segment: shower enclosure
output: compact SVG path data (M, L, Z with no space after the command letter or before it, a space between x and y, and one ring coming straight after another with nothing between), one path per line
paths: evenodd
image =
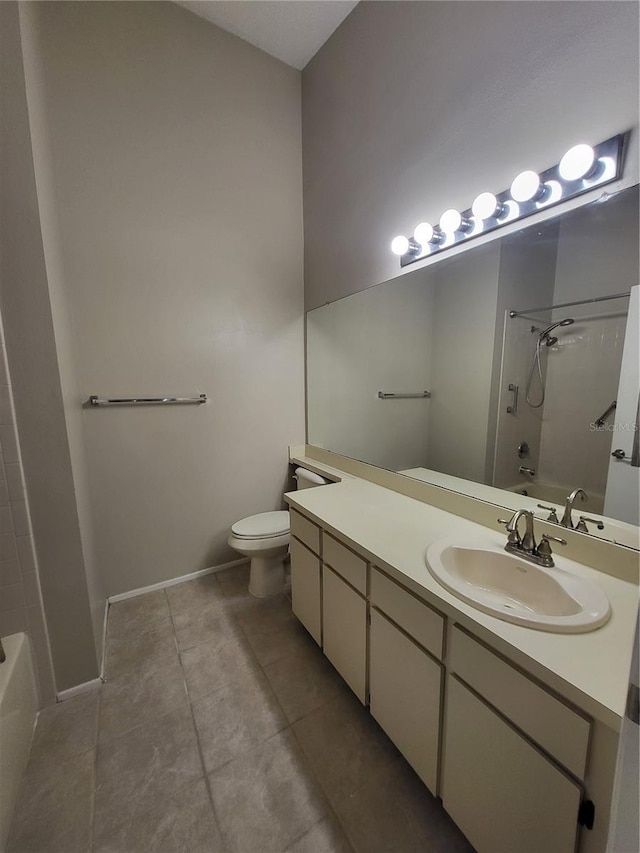
M629 292L600 296L529 309L512 310L505 313L494 478L494 485L536 498L542 503L562 504L566 496L578 486L586 491L589 499L579 505L584 514L602 513L613 434L613 420L627 319Z

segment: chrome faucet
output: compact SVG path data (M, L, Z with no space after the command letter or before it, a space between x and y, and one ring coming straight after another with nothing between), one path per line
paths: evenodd
M582 502L586 501L587 496L584 490L580 488L576 488L566 499L564 513L560 522L561 525L569 529L574 529L574 526L572 518L572 512L574 501L579 495Z
M534 517L533 512L519 508L509 520L498 519L498 523L505 524L508 535L505 550L536 564L550 568L554 566L550 542L553 541L563 545L567 545L566 540L543 533L540 545L536 544L534 532ZM525 518L525 531L524 536L520 537L518 526L521 517Z

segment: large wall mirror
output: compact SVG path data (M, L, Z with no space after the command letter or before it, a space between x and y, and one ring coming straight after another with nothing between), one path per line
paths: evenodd
M638 336L638 187L633 187L495 240L307 313L307 443L510 508L528 507L546 519L554 506L560 518L567 495L579 487L588 497L575 500L574 523L583 515L589 533L638 548L640 470L631 461L637 427L640 363Z

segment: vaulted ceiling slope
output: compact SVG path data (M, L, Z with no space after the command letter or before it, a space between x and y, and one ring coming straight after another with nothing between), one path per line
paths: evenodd
M310 60L357 4L358 0L178 0L179 5L208 20L301 71Z

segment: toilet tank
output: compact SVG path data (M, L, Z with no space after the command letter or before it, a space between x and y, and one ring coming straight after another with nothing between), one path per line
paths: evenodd
M297 490L304 489L326 484L330 481L313 472L301 467L296 468L294 476L297 484Z

